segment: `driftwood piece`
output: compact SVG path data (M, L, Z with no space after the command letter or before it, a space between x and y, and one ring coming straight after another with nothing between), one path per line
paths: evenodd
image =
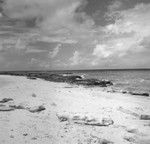
M126 114L132 115L136 117L140 117L139 116L138 114L127 109L125 109L121 107L119 107L118 110Z
M12 98L5 98L1 100L0 103L5 103L10 101L14 101L13 100Z
M142 120L150 120L150 115L141 115L140 118Z
M25 109L25 107L21 105L9 105L10 108L19 109Z
M16 109L3 105L5 106L0 106L0 110L1 112L8 111L12 111Z
M142 96L148 97L149 95L149 93L145 93L135 92L129 92L131 95Z
M97 121L99 120L93 119L88 119L86 116L85 118L79 119L73 119L74 123L79 124L85 125L98 126L107 126L115 124L114 123L114 121L112 119L108 118L103 118L101 122Z
M44 106L38 106L30 108L29 107L29 111L33 113L38 112L40 112L46 109Z
M74 123L79 124L87 125L96 126L108 126L112 124L105 124L97 122L79 122L77 121Z

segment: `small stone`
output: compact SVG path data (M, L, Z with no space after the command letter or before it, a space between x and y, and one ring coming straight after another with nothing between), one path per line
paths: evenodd
M36 94L35 95L33 92L32 97L37 97Z
M10 138L14 138L13 134L12 136L11 134Z
M38 138L34 137L33 136L32 140L36 140Z
M140 118L142 120L150 120L150 115L141 115Z
M24 134L23 135L23 136L27 136L29 134L26 133Z
M107 125L105 126L109 125L113 125L114 123L114 121L112 119L108 118L103 118L102 120L102 124Z
M60 122L63 122L68 121L69 118L65 116L59 116L57 115L58 118Z
M54 104L56 103L52 103L51 106L55 106L54 107L58 105Z
M129 142L133 142L134 144L135 140L133 137L129 137L125 136L124 139Z
M40 112L46 109L45 107L41 105L42 106L38 106L30 108L29 111L33 113L38 112Z
M105 139L104 139L99 143L102 144L114 144L114 143Z
M131 129L127 129L127 132L132 133L138 133L138 130L133 128L129 128Z

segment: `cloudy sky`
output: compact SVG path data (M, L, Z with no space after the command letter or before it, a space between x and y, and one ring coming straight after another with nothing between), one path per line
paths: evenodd
M150 68L150 0L0 0L0 70L47 70L70 69L95 69L128 68Z

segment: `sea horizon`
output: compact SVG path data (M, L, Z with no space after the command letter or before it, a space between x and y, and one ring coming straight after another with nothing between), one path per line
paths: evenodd
M54 70L3 70L1 71L0 69L0 72L38 72L43 71L44 73L44 71L48 72L52 72L63 71L61 72L66 71L137 71L135 70L140 71L145 71L146 70L147 71L148 70L149 72L150 68L118 68L120 69L116 68L117 69L113 68L115 69L68 69L62 70L64 69Z

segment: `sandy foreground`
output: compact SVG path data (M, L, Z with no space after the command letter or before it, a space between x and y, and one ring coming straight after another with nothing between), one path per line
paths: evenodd
M1 80L3 78L10 82L6 85L0 87L0 101L4 98L11 98L14 100L1 104L1 106L18 105L25 107L25 109L17 109L10 111L0 111L0 144L114 144L150 144L150 120L141 120L140 117L143 114L150 114L150 97L132 96L124 94L114 93L108 93L99 88L87 88L79 86L71 85L64 83L57 83L45 81L40 79L34 80L30 80L25 77L7 76L0 76ZM46 109L39 112L32 112L28 110L42 105ZM102 123L106 119L109 124L103 125L97 125L97 123Z

